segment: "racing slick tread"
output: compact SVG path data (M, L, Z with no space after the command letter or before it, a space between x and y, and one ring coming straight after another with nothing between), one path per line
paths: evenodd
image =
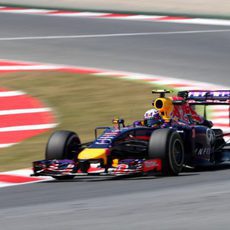
M49 139L49 140L46 147L45 159L48 160L52 160L57 159L55 160L68 159L73 159L78 148L78 146L81 142L78 136L75 132L65 130L61 130L53 133Z
M158 129L160 130L155 130L152 134L150 138L149 144L149 148L148 153L150 158L160 158L162 161L162 175L165 176L174 176L178 175L181 171L184 163L184 146L182 140L180 136L175 130L171 129ZM179 159L176 159L178 156L175 156L175 151L179 151L179 155Z

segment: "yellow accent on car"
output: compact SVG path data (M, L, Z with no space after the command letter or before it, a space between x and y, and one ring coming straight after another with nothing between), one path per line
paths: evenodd
M78 158L79 160L83 160L98 159L102 159L104 160L104 164L107 164L107 149L91 148L87 148L85 149L79 153Z
M119 162L119 159L113 159L112 164L113 167L117 167Z
M174 106L171 99L169 98L157 98L154 102L153 106L158 110L162 118L165 119L166 122L170 121L171 117L171 114L173 110Z

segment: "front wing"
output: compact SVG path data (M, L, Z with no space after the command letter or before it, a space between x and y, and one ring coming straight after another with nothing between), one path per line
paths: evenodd
M105 176L106 175L113 176L136 175L142 175L151 172L161 172L161 159L124 159L117 162L117 164L113 166L108 168L99 166L101 164L93 163L89 163L89 166L86 171L81 169L79 162L75 162L72 160L45 160L37 161L33 162L33 171L34 173L30 176L46 176L59 177L68 176L97 175L101 175Z

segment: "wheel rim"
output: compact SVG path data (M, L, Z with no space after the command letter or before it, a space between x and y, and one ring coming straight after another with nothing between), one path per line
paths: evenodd
M174 161L177 166L181 166L183 163L184 154L183 153L183 148L180 141L178 140L176 140L173 145L173 149L172 153L173 159Z
M77 152L78 146L80 143L79 138L78 140L77 136L74 136L68 141L67 146L65 152L66 150L66 155L68 159L70 159L74 158L74 154Z

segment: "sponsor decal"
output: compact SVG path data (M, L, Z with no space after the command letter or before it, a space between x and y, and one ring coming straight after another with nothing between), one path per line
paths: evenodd
M208 160L211 153L211 148L197 148L196 150L195 148L196 155L199 156L204 156L205 158L208 157Z
M116 137L120 131L118 130L114 130L116 131L108 132L107 132L103 134L99 137L95 143L96 144L110 144L112 142L112 138L113 140L115 136Z
M149 159L151 160L147 160L143 162L143 171L146 172L154 170L159 171L161 170L161 160L159 159Z

